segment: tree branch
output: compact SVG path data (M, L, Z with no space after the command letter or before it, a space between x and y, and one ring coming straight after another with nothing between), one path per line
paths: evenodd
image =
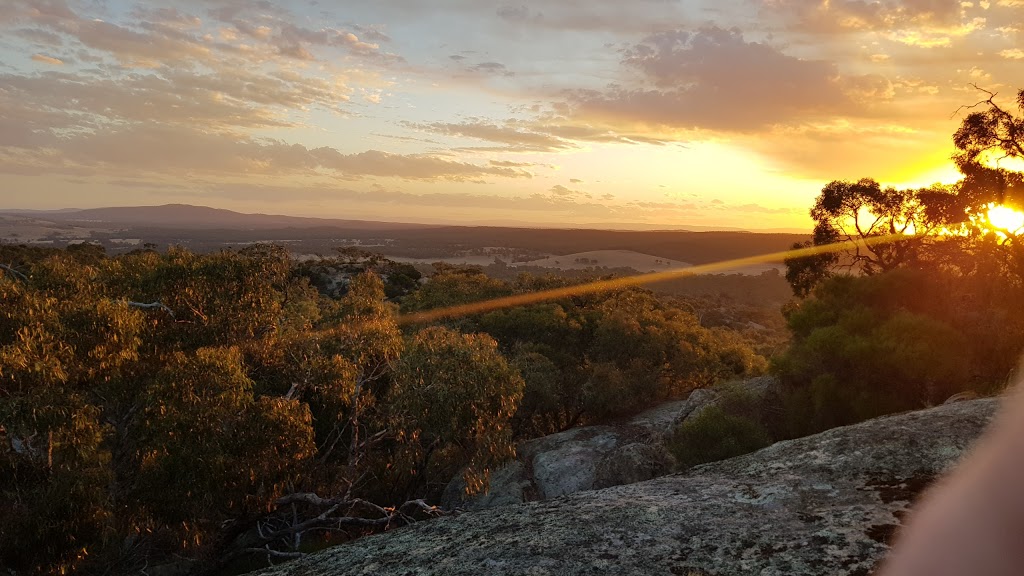
M127 301L127 305L130 307L142 309L159 309L169 314L172 318L176 318L174 312L168 307L159 301L155 301L150 303L146 303L130 301Z
M6 272L15 278L23 281L28 283L28 278L26 275L15 269L11 266L3 264L0 264L0 269Z

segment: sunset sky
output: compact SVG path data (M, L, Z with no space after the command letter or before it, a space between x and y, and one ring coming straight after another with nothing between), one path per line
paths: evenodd
M894 185L921 185L957 179L949 158L958 107L982 99L971 84L999 92L1007 103L1024 83L1024 0L731 0L457 0L241 1L0 0L0 208L49 208L192 203L252 212L400 221L560 225L690 225L775 229L810 228L806 208L828 180L870 177Z

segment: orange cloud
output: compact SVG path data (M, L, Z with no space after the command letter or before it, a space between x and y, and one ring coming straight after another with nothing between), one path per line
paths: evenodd
M57 58L41 54L36 53L31 56L31 60L38 62L51 65L60 66L64 64L64 62Z
M6 150L0 146L0 157L9 161L0 165L0 170L36 170L41 173L58 167L79 168L90 173L111 172L163 174L180 177L192 174L225 175L314 175L353 180L375 177L430 181L476 181L486 177L500 178L529 179L533 174L519 166L483 165L451 160L428 154L397 154L374 150L346 155L330 147L310 148L300 145L227 134L206 133L189 127L141 124L130 128L80 134L60 139L50 138L44 147L28 153L23 149L31 147L32 141L6 143L23 150ZM23 130L24 139L34 137L34 132Z
M645 81L640 87L619 85L606 90L577 90L570 93L569 102L578 118L593 118L604 122L693 129L705 129L744 132L762 130L775 124L806 121L814 118L861 113L864 98L878 99L891 96L886 79L875 76L842 76L834 63L820 60L806 60L787 55L769 44L746 41L737 29L705 28L694 32L678 30L655 34L624 50L623 65L641 72Z

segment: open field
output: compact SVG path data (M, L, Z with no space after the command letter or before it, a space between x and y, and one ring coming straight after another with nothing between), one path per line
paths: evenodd
M56 247L84 241L100 243L113 255L150 243L161 249L174 244L201 253L241 247L262 242L283 244L296 254L332 254L338 247L355 247L378 252L396 261L427 265L437 261L483 266L492 265L497 257L509 265L581 271L590 268L627 269L648 272L776 252L807 239L807 235L729 231L712 232L510 228L478 226L430 226L390 223L281 217L261 214L244 214L202 207L175 205L126 209L103 209L56 213L0 214L0 241L10 243L42 243ZM731 271L750 275L781 268L781 264L768 264Z

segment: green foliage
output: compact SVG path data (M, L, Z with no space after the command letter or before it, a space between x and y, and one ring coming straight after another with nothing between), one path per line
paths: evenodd
M803 245L822 245L845 241L849 245L842 253L787 259L787 277L797 297L805 297L818 285L841 268L868 275L903 267L970 266L969 260L995 238L1014 252L1019 250L1020 231L998 229L986 216L992 205L1003 205L1018 210L1024 209L1024 173L1000 167L998 160L1009 158L1024 158L1024 118L1002 108L995 100L995 94L985 92L989 97L970 108L981 107L966 116L952 138L958 153L953 157L963 177L956 185L913 190L884 189L874 180L865 178L856 182L834 181L824 187L809 212L816 224L813 239ZM871 244L873 238L894 234L914 234L905 240ZM1024 90L1020 90L1015 103L1024 112ZM1016 254L1018 279L1021 265Z
M505 309L448 322L466 332L484 332L496 338L505 354L513 358L527 379L526 398L515 417L516 436L524 437L559 431L578 424L634 413L667 398L683 396L692 389L737 376L760 374L768 364L731 330L703 328L686 303L676 305L644 290L630 289L607 294L571 297L547 303ZM420 291L403 302L403 310L415 311L571 285L573 281L558 277L522 275L512 284L487 277L473 269L437 266L438 271Z
M790 430L779 430L780 435L798 435L859 421L883 414L933 405L955 393L971 387L972 343L964 334L975 331L947 311L957 295L934 285L935 275L906 270L868 277L836 277L822 284L815 292L814 297L790 312L789 323L794 335L793 345L785 355L777 359L775 369L790 395L787 401L791 414Z
M575 387L564 386L561 369L543 353L532 351L527 347L523 347L512 359L512 365L521 375L524 381L524 392L513 421L513 429L517 434L527 437L538 437L554 433L564 429L571 424L574 415L567 413L566 407L575 405Z
M333 257L319 257L315 259L302 261L295 266L295 273L308 279L311 285L323 294L333 298L343 297L348 291L350 279L367 272L372 272L382 279L386 296L392 300L407 295L415 290L421 277L420 272L411 264L393 262L380 255L354 247L337 248L338 255Z
M402 312L414 312L463 304L510 295L514 289L506 283L489 277L477 268L467 267L461 268L441 263L435 265L435 273L425 285L402 301Z
M424 482L437 474L445 483L460 464L467 464L465 477L468 492L477 492L486 488L489 470L514 455L510 422L523 395L524 383L519 373L507 363L498 351L496 342L490 336L462 334L440 327L423 329L412 337L396 371L395 385L389 397L389 409L393 411L409 450L406 456L416 481Z
M141 396L141 413L129 432L136 444L136 480L131 499L159 523L166 525L194 522L210 523L206 531L228 518L249 515L266 510L287 484L295 482L305 460L313 455L314 449L309 409L294 401L270 397L254 398L252 381L246 376L239 351L227 348L205 348L188 355L179 352L173 355Z
M958 151L955 160L964 178L958 184L919 190L884 189L870 178L854 182L834 181L823 188L810 213L816 224L813 246L847 240L847 250L839 254L788 260L787 278L797 296L806 299L788 307L788 321L794 344L773 366L785 386L782 399L787 421L773 431L780 436L799 435L883 414L935 404L960 391L993 392L1002 387L1024 348L1024 316L1018 304L1024 289L1024 256L1018 231L999 229L987 219L988 210L997 203L1019 210L1024 206L1024 175L993 163L998 158L1024 158L1024 119L997 105L994 93L971 109L952 139ZM883 244L867 244L875 237L913 232L915 237ZM1024 91L1019 91L1016 105L1024 111ZM849 270L850 276L834 276L840 270Z
M97 543L109 543L113 535L113 505L108 490L112 477L110 468L111 454L102 446L106 430L99 420L100 412L77 395L68 395L53 389L45 389L29 398L5 399L0 406L0 470L0 561L11 569L33 572L70 571L87 557Z
M703 409L699 414L688 419L673 432L667 443L669 449L675 458L679 469L685 469L704 463L730 458L755 451L771 444L771 438L765 428L756 421L744 416L730 413L726 407L716 404Z
M608 297L598 308L600 313L594 320L593 338L587 350L594 369L585 389L584 406L588 413L597 418L633 413L658 401L681 396L696 388L709 386L721 380L746 375L756 375L766 368L765 361L725 330L708 330L702 327L693 315L681 310L665 306L648 293L639 291L625 291Z
M628 413L719 380L762 371L766 362L730 329L702 327L689 304L672 304L644 290L627 290L497 311L403 333L396 319L398 295L405 310L420 310L565 285L567 280L525 276L506 283L473 270L444 266L421 288L410 270L348 250L323 267L346 266L344 289L332 293L319 284L328 269L295 263L282 247L259 246L200 255L175 247L162 254L148 248L109 258L91 245L69 250L4 249L19 272L0 275L0 562L21 572L133 572L175 557L210 560L231 549L252 526L282 526L316 517L317 510L278 506L279 497L305 492L336 498L359 498L382 507L398 506L409 498L434 498L455 472L463 470L469 491L485 489L490 471L514 454L514 441ZM355 528L331 537L357 537L367 529Z
M402 338L380 279L372 274L357 276L342 300L324 299L295 268L283 248L256 246L241 251L199 255L175 248L163 255L147 249L111 259L89 246L69 251L17 251L19 273L0 276L0 563L29 572L108 570L114 558L129 572L177 552L202 557L231 542L221 538L235 527L275 512L274 500L288 492L306 490L330 495L365 489L355 483L394 450L381 448L390 424L376 402L389 391L391 366L402 352ZM126 539L136 543L128 557L121 547ZM155 303L144 309L131 303Z
M928 259L929 246L942 240L928 235L949 224L933 206L948 204L956 190L937 185L930 188L898 190L894 188L882 188L879 183L869 178L864 178L856 182L833 181L823 187L810 211L815 226L812 239L793 248L827 245L845 241L848 246L844 252L830 253L787 259L787 279L798 297L807 296L816 285L833 275L840 268L868 275L908 266L913 267ZM881 237L905 234L905 240L876 242Z

